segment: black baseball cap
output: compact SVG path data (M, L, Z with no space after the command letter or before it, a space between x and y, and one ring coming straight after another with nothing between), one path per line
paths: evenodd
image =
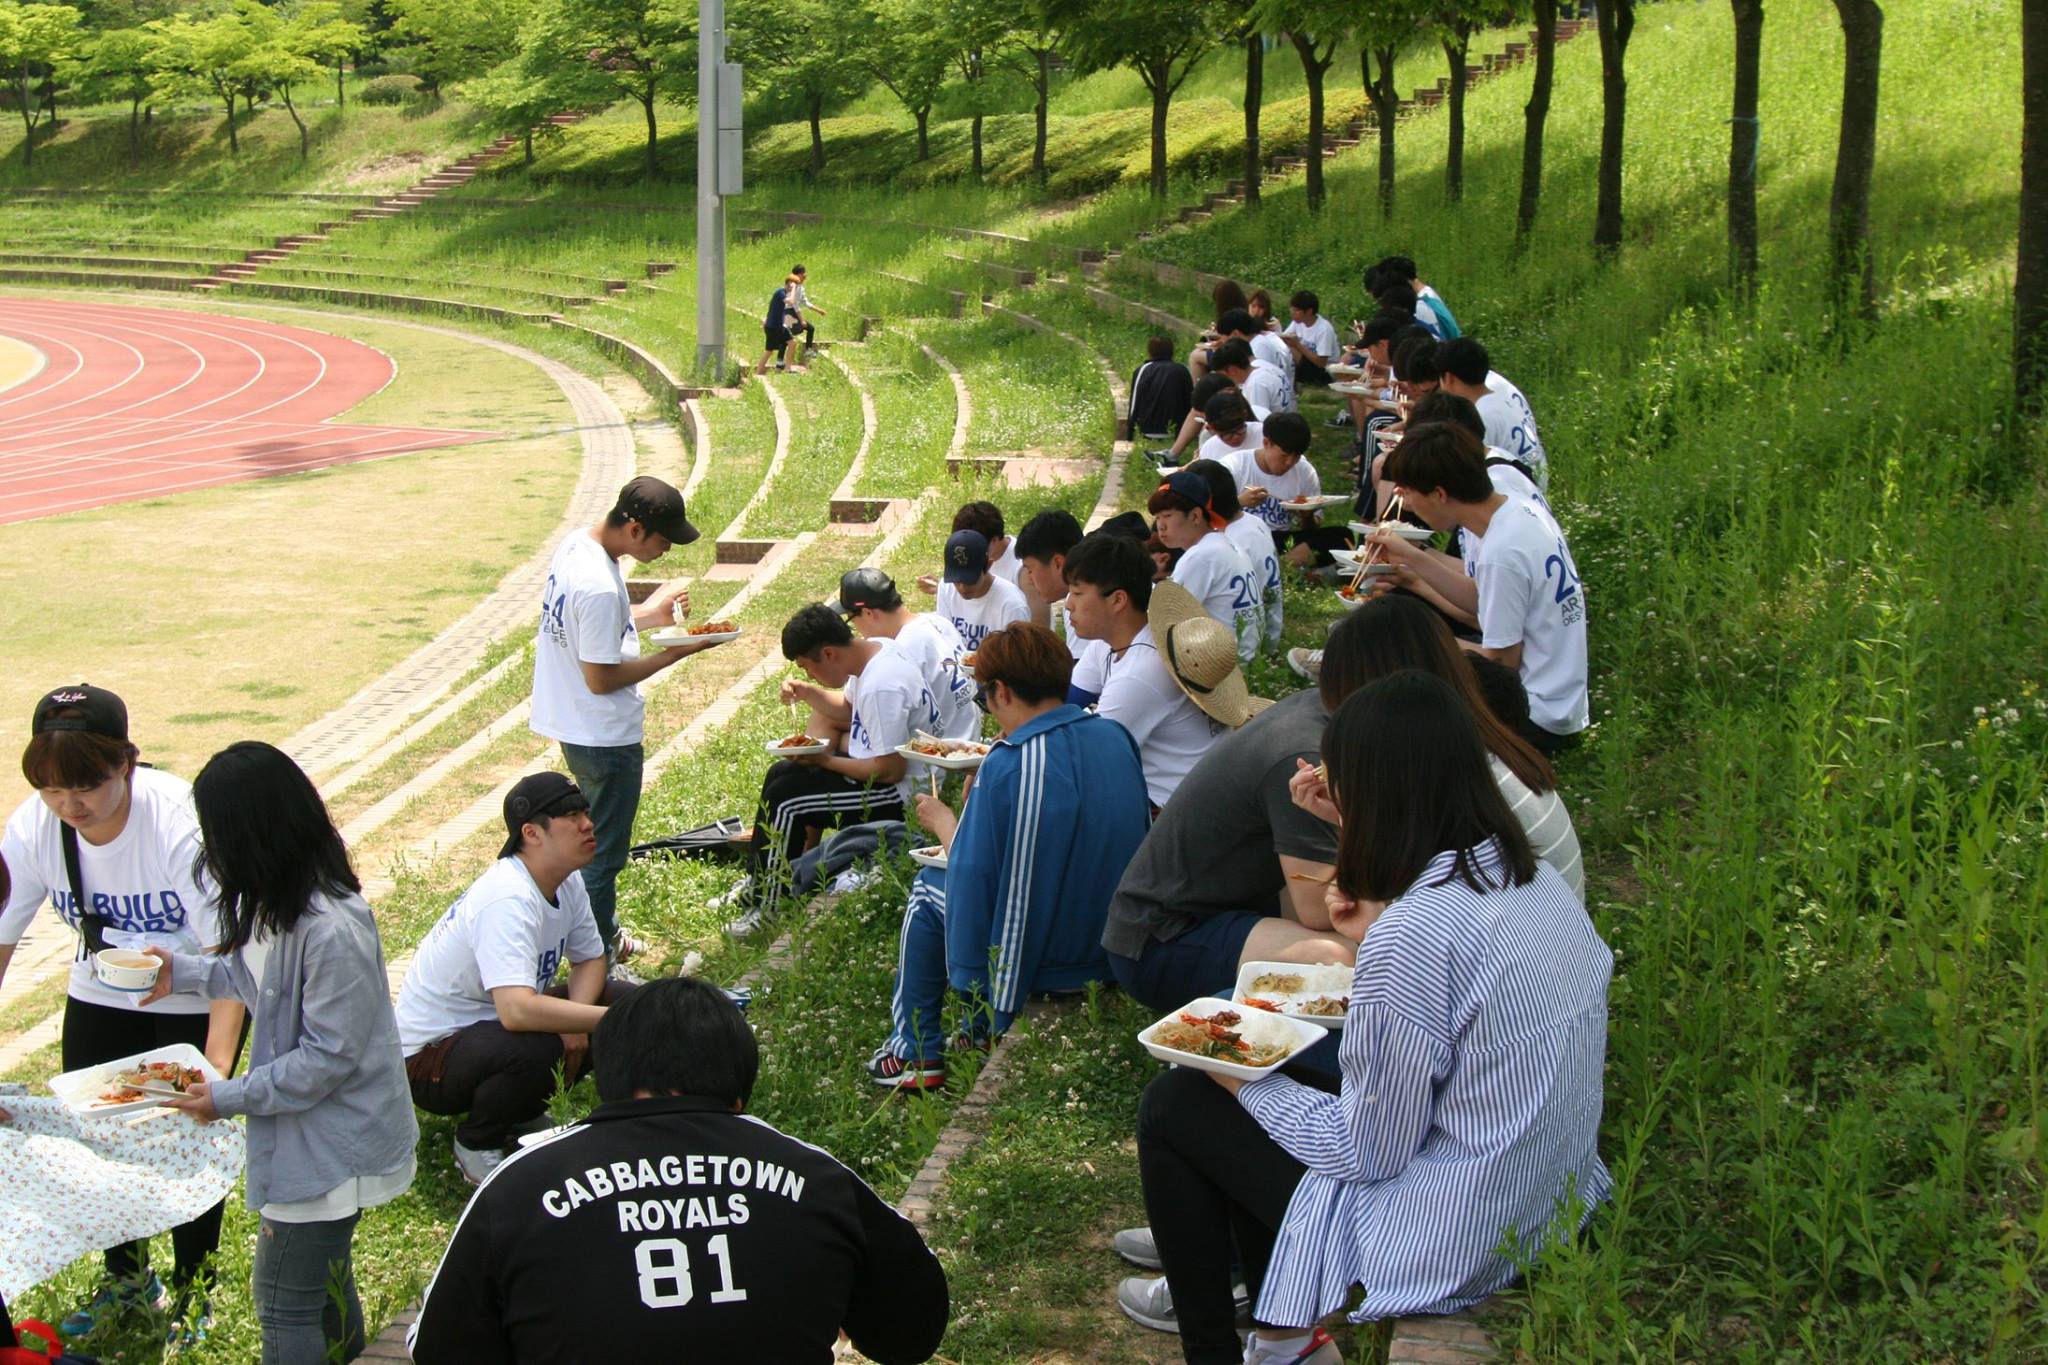
M508 837L498 856L507 858L517 853L522 845L524 825L537 817L565 815L589 809L589 803L575 782L564 774L549 771L527 775L514 784L503 802L503 815Z
M955 584L969 584L978 582L988 571L989 559L989 542L982 533L972 530L961 530L953 533L945 543L943 580Z
M903 605L903 598L892 578L879 568L857 567L842 574L837 599L825 605L839 615L849 617L862 609L870 608L881 611L893 611Z
M650 476L639 476L627 483L620 491L614 511L617 515L640 522L643 527L666 538L676 545L687 545L699 538L700 532L688 520L682 493L663 480Z
M109 690L82 683L57 688L43 696L33 710L31 736L56 731L73 731L93 734L125 742L129 737L127 708L121 698ZM60 715L69 710L75 715Z

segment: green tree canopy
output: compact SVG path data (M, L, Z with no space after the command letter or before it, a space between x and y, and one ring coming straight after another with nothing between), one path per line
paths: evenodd
M79 54L85 42L80 10L66 4L21 4L11 0L0 0L0 75L17 104L24 125L23 154L25 166L32 164L34 140L41 112L40 88L55 78L59 63L67 62Z

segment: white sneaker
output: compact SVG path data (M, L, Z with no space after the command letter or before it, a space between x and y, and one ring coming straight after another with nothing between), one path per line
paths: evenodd
M1318 1330L1309 1334L1309 1342L1297 1351L1273 1350L1265 1345L1260 1332L1256 1331L1248 1336L1245 1344L1244 1365L1342 1365L1342 1356L1333 1340L1324 1332Z
M766 918L764 907L755 905L736 918L724 924L724 933L733 938L743 940L752 936L762 928Z
M839 874L832 883L831 890L838 894L848 894L859 890L878 881L883 874L880 868L872 864L847 868Z
M1120 1282L1117 1295L1118 1305L1126 1315L1139 1324L1156 1331L1177 1334L1179 1330L1177 1316L1168 1282L1163 1275L1157 1278L1129 1277ZM1240 1325L1249 1326L1250 1303L1248 1291L1241 1285L1233 1285L1234 1306Z
M505 1151L498 1149L471 1149L456 1139L453 1143L454 1159L463 1178L471 1185L480 1185L505 1159Z
M1289 649L1286 654L1286 661L1291 670L1305 679L1315 682L1319 677L1324 650L1295 647Z
M752 896L753 880L751 876L744 876L726 891L712 898L706 903L708 908L721 909L742 903Z
M611 955L615 961L626 961L648 951L648 943L620 927Z
M1156 1271L1163 1269L1150 1226L1119 1230L1113 1238L1113 1250L1126 1261L1145 1269Z

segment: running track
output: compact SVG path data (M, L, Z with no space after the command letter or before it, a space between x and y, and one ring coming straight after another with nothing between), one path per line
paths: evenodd
M493 433L344 424L331 421L392 381L396 366L383 352L351 340L292 326L165 308L0 297L0 333L35 347L47 358L40 374L0 392L0 525L197 488L479 440Z

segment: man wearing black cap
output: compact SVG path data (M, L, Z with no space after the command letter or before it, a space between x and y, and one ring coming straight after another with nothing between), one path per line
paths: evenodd
M937 590L937 612L952 623L969 651L976 649L989 633L1030 617L1030 607L1019 587L991 572L990 542L983 533L968 528L954 531L945 544L943 578Z
M581 873L598 847L587 802L576 784L557 772L526 775L507 794L503 809L507 838L498 860L458 899L421 941L398 998L397 1016L414 1102L429 1113L465 1116L454 1137L454 1157L464 1177L476 1184L496 1166L519 1131L543 1115L558 1064L573 1081L587 1058L588 1038L608 1006L633 988L606 979L605 953ZM571 965L566 985L555 983L563 963Z
M968 738L980 733L980 713L974 703L976 682L962 664L967 648L951 622L935 612L913 612L907 607L893 579L879 568L859 567L842 574L838 599L827 605L842 615L863 639L889 639L918 666L937 706L941 722L937 733L946 738Z
M708 645L692 643L640 654L638 631L671 625L688 610L688 595L680 583L668 583L636 607L631 602L618 562L627 555L644 564L660 559L672 546L693 543L700 534L687 518L682 494L664 481L643 475L627 483L602 523L567 535L555 551L544 591L536 648L531 729L561 744L565 761L586 795L598 842L586 874L591 909L607 949L623 959L642 946L618 930L614 880L625 862L640 793L643 758L643 706L637 684Z

